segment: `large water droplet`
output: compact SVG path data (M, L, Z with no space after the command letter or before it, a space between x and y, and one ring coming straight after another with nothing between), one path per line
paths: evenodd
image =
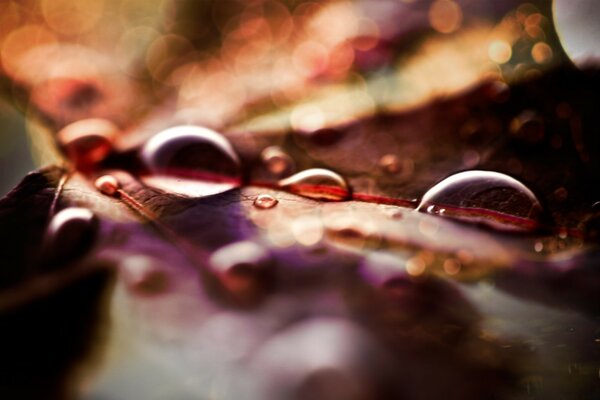
M57 139L61 147L74 165L80 170L85 172L93 169L93 167L104 159L113 149L113 142L119 131L116 125L106 119L93 118L77 121L66 126L58 132Z
M197 126L176 126L165 130L155 135L146 143L141 151L141 157L151 172L158 174L170 175L183 177L208 179L212 177L238 177L240 172L240 161L232 146L224 136L212 130Z
M98 228L98 221L94 213L87 208L71 207L62 210L55 215L48 226L44 243L44 248L45 260L51 264L63 264L71 262L80 257L88 251L93 244L97 234Z
M525 231L534 229L538 226L542 212L541 204L533 192L522 183L507 175L498 172L474 170L457 173L447 178L432 187L423 197L417 210L429 213L487 225L500 230Z
M338 174L330 170L317 168L302 171L278 182L279 186L299 195L317 200L339 201L346 200L350 197L350 189L345 179Z
M192 196L204 196L222 192L239 185L241 170L240 161L232 146L225 137L216 132L206 128L195 126L177 126L165 130L152 137L144 146L141 151L141 157L147 167L155 176L142 179L147 184L166 191Z

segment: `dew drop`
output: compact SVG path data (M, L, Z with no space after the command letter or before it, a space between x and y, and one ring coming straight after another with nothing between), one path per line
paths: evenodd
M78 121L70 124L61 129L57 135L57 139L61 147L67 156L74 164L78 170L86 172L92 170L94 166L106 158L113 149L113 142L119 131L116 125L107 120L98 118L91 118Z
M148 169L154 174L174 176L185 178L212 180L220 181L240 177L240 161L232 146L224 136L212 130L197 126L176 126L162 131L151 138L143 147L141 151L141 157Z
M113 196L117 195L118 191L120 188L120 184L114 176L110 175L105 175L96 179L95 183L95 187L102 193L108 196Z
M98 232L98 220L94 213L89 209L77 207L71 207L62 210L54 215L48 226L44 243L44 249L45 259L52 264L63 264L72 261L86 253L93 244Z
M271 195L267 194L260 194L254 201L253 205L257 208L262 209L269 209L274 207L278 204L278 200Z
M345 179L338 174L330 170L317 168L302 171L287 178L283 179L278 182L279 186L299 195L316 200L340 201L347 200L350 196L350 189Z
M262 161L265 165L267 169L272 175L280 177L287 175L293 172L294 168L294 162L289 155L285 153L282 149L276 146L269 146L262 151L261 156Z
M517 231L525 231L534 229L538 226L542 211L541 204L532 191L523 184L510 176L498 172L474 170L457 173L443 180L427 191L417 209L419 211L487 225L500 230Z

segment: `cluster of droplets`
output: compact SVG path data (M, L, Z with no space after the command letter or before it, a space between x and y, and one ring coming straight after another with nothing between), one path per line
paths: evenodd
M219 193L242 184L242 161L226 137L210 129L196 126L176 126L165 130L152 137L140 150L140 157L148 176L144 183L168 191L197 196ZM542 206L532 190L517 180L505 174L489 171L472 170L454 174L439 182L424 194L418 206L417 211L474 223L505 231L527 231L535 229L541 225ZM344 177L333 171L321 168L313 168L291 174L295 168L293 159L279 147L273 146L263 149L260 158L264 168L274 177L279 179L269 187L285 190L314 200L335 201L349 200L353 197L350 186ZM116 129L101 121L89 120L77 123L78 125L65 128L61 137L70 139L63 142L63 148L81 155L83 149L94 154L84 157L86 166L103 158L111 147L108 133ZM259 209L271 209L279 203L271 194L261 194L254 201L254 206ZM113 195L118 184L108 176L96 183L99 190L108 195ZM81 124L94 128L88 138L76 133L81 131ZM386 167L395 168L393 155L386 155ZM195 185L204 185L212 190L196 189Z

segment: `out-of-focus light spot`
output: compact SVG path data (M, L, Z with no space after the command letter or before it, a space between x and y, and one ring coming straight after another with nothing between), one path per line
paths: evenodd
M426 262L420 257L418 255L407 260L405 266L407 272L412 276L417 276L422 275L426 268Z
M323 127L325 123L325 117L321 108L310 105L302 105L294 108L290 116L290 122L293 129L300 131L312 132Z
M293 53L292 62L294 67L298 73L304 76L309 77L317 76L326 69L328 61L328 53L326 47L315 41L306 41L297 46Z
M505 41L501 40L496 40L491 42L488 48L488 55L490 59L494 62L499 64L503 64L507 62L511 59L512 55L512 50L510 44Z
M600 19L600 8L597 0L553 0L553 11L554 23L563 48L572 60L577 63L584 63L589 60L600 57L600 25L598 22Z
M371 49L376 46L379 41L380 31L378 25L373 21L369 19L364 18L359 21L359 25L358 32L355 38L352 43L354 48L361 51L366 51Z
M321 220L317 217L311 216L307 216L298 218L292 222L292 232L297 242L305 246L311 246L317 244L323 238L324 230Z
M461 265L459 261L452 258L449 258L444 261L443 266L444 272L449 275L456 275L461 269Z
M525 22L530 15L534 14L539 13L539 9L534 5L531 3L523 3L517 8L516 12L516 16L517 20L521 23L525 23Z
M355 36L358 30L358 17L357 12L353 4L347 1L338 1L322 6L308 23L306 29L310 37L317 39L323 43L331 46L347 40Z
M445 33L446 34L454 32L459 29L462 23L462 9L458 4L450 0L437 0L431 4L429 11L429 21L432 28L441 33Z
M14 31L4 40L0 54L3 68L7 74L13 77L17 75L20 68L20 62L23 56L29 51L35 47L53 44L57 42L55 35L46 28L40 25L26 25Z
M115 59L122 71L132 76L136 77L141 76L143 71L139 67L139 60L143 58L146 50L150 44L160 36L159 32L149 27L142 26L129 29L122 34L117 43L115 49Z
M41 0L40 4L42 13L49 27L55 31L67 35L78 35L90 30L95 26L103 14L104 4L104 0L96 0L88 2L84 2L77 0Z
M354 52L352 48L348 43L341 44L332 50L329 56L328 74L333 76L337 76L345 74L351 67L354 60Z
M0 44L2 39L12 31L18 28L21 23L21 14L19 10L18 6L15 1L0 1Z
M168 34L159 37L152 42L146 54L146 66L153 77L158 80L164 81L168 73L171 69L169 65L180 63L182 57L188 56L194 49L193 45L185 38L181 36L172 34Z
M553 56L553 52L551 47L547 44L543 42L538 42L532 47L531 52L532 57L536 63L541 64L547 63L551 60Z
M534 39L545 40L546 36L544 32L539 26L535 25L529 25L525 27L525 31L530 37Z

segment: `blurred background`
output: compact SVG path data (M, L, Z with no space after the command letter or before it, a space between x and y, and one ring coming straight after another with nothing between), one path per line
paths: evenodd
M169 121L198 123L220 129L233 127L248 130L313 128L374 113L378 110L401 109L464 89L483 79L491 78L511 82L535 77L547 69L574 60L582 66L598 55L598 5L592 0L521 1L439 0L366 0L319 2L299 0L210 1L140 0L98 0L87 3L71 0L1 1L0 6L0 63L1 67L0 134L0 193L6 193L25 173L40 165L57 160L44 154L48 143L39 143L39 125L55 129L84 115L105 116L128 128L161 109ZM130 146L141 138L123 139L122 147Z

